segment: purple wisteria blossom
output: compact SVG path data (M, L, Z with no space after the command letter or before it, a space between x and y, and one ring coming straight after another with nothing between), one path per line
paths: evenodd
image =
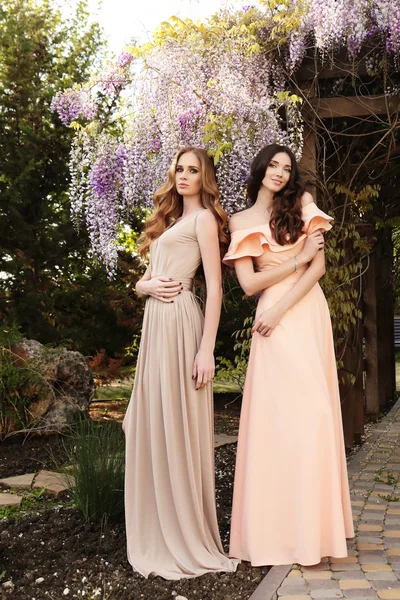
M118 56L118 57L116 62L117 66L123 69L127 67L131 64L133 60L133 56L130 52L124 51Z
M398 62L400 55L400 0L290 0L278 6L259 8L248 6L228 15L226 22L237 23L235 35L230 35L229 28L220 27L227 13L208 22L209 31L198 34L195 24L184 23L192 31L187 34L167 37L147 49L140 68L132 71L133 55L125 51L88 85L100 90L98 101L104 103L104 92L115 102L123 89L124 102L119 106L121 127L83 128L77 131L71 154L71 197L74 220L85 217L94 253L106 264L110 275L116 268L118 231L130 210L137 205L151 208L154 191L163 183L172 159L179 147L190 145L205 147L214 158L222 203L229 213L245 207L245 187L251 161L261 147L272 142L288 144L300 159L303 142L303 129L300 108L295 99L279 93L287 91L282 60L286 71L292 72L300 65L308 48L312 47L323 56L346 48L350 57L356 57L365 42L379 49L367 57L369 71L379 68L384 47ZM89 91L74 89L56 95L51 105L65 124L76 118L95 119L97 111L95 101ZM277 13L299 10L296 29L288 32L277 53L260 51L270 40ZM284 104L286 109L285 129L281 127L278 110ZM256 33L246 34L246 28L253 19Z
M68 125L73 121L80 118L89 121L95 118L97 114L97 104L87 91L72 88L64 92L58 92L52 100L51 105L52 112L57 112L63 124Z

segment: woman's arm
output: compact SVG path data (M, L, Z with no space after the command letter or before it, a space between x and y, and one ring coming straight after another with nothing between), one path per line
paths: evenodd
M316 284L326 272L325 265L325 255L323 250L316 254L305 273L293 287L293 288L286 293L277 304L278 304L283 314L285 313L302 299Z
M235 269L237 277L242 288L246 295L250 296L271 286L281 281L296 270L296 264L297 268L309 263L314 257L317 251L324 247L324 239L321 231L316 231L307 238L303 248L296 257L292 257L282 263L263 272L256 272L251 257L245 257L235 260ZM243 215L248 213L248 211L243 211L232 216L229 222L229 229L231 233L246 227L248 224L246 217L243 221ZM305 191L301 198L302 208L314 202L312 195Z
M196 384L196 389L203 387L214 377L215 368L214 357L214 348L220 317L222 298L222 287L221 264L217 222L211 211L205 210L197 216L196 232L201 254L206 284L207 294L205 309L205 315L204 328L201 343L195 359L193 370L193 379L197 379Z
M165 303L171 303L173 302L172 298L178 295L183 289L181 282L175 281L170 278L163 276L152 277L150 267L149 265L145 273L142 278L140 278L136 284L135 289L138 295L143 298L151 296Z
M143 283L150 280L151 278L151 273L150 266L148 266L144 275L137 282L135 286L136 293L141 297L145 297L149 295L146 293L145 288L146 286L143 285Z
M277 326L285 313L309 293L319 280L325 274L325 258L324 251L322 250L316 254L307 270L296 283L272 308L267 310L262 313L254 324L252 329L252 333L257 332L267 337L271 334L272 330Z
M239 282L246 295L250 296L271 286L281 281L296 270L296 259L292 257L278 265L265 271L258 272L254 271L254 265L251 257L243 257L235 260L235 271ZM324 244L324 239L321 232L317 231L309 236L306 241L303 248L296 257L298 267L308 264L314 257L319 249L323 248Z

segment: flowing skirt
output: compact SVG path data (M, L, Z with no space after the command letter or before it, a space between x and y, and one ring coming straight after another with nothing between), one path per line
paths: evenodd
M314 565L324 556L347 557L346 537L354 537L343 437L340 402L331 323L327 302L318 283L302 300L286 313L269 338L256 333L253 337L242 407L235 478L230 552L231 556L250 561L255 566L299 563L303 565ZM258 314L275 304L293 286L292 282L282 282L264 291L259 301Z
M186 290L169 305L151 298L147 299L134 387L124 424L126 436L126 466L125 501L128 559L134 569L146 577L151 573L170 579L190 578L211 572L236 570L237 562L228 558L223 552L218 529L215 500L213 410L212 382L197 392L192 377L193 364L201 341L203 322L203 316L193 294Z

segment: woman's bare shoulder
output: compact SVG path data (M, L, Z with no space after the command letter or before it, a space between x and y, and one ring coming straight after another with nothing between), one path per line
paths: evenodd
M302 196L301 199L301 201L302 207L306 206L309 204L314 203L314 199L310 192L305 191Z
M251 209L245 209L234 214L230 217L229 224L229 231L232 232L249 226L248 224L251 219Z
M213 213L210 209L205 208L201 210L200 210L196 218L196 225L203 225L201 226L213 225L217 223L216 217L215 217Z
M230 218L229 225L229 231L232 233L239 230L258 226L264 224L265 220L259 218L263 216L258 212L253 211L252 208L250 208L236 213Z

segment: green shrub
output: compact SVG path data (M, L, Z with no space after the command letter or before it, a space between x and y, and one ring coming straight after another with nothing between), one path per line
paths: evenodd
M23 338L17 329L12 327L2 327L0 331L0 439L4 438L11 432L25 429L34 425L29 410L29 405L40 400L46 385L38 367L33 361L28 359L18 347L17 343Z
M249 310L251 310L251 315L246 317L243 322L243 328L236 331L231 335L235 340L234 350L235 355L233 360L222 357L217 357L217 375L215 379L216 383L223 382L229 382L239 387L241 393L243 393L249 357L251 345L251 331L254 320L255 309L249 304Z
M125 440L120 424L115 422L107 422L101 423L86 419L80 421L72 428L65 444L69 466L66 473L72 483L70 489L74 504L80 509L87 520L94 521L118 521L123 517L124 509Z

